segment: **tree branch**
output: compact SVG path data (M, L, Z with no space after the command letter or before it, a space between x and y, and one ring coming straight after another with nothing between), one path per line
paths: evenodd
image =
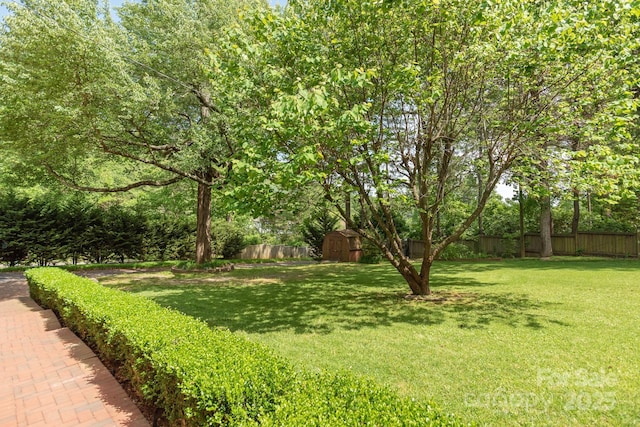
M211 186L214 182L208 182L195 174L183 171L179 169L159 162L155 160L151 160L125 152L113 149L109 147L101 140L101 148L106 153L115 155L130 159L138 162L154 166L158 168L166 171L194 181L202 184Z
M133 183L126 186L110 188L87 187L76 184L55 171L49 164L44 164L49 174L50 174L65 186L78 190L83 191L107 193L125 192L137 188L146 186L157 187L161 187L177 183L184 178L179 176L164 181L144 180Z
M146 142L139 142L128 140L123 139L116 137L107 136L103 136L103 139L114 142L118 143L122 143L133 146L147 149L152 152L164 152L168 154L180 152L180 149L174 145L170 144L158 145L153 145L147 142L145 138L141 138ZM185 145L189 144L190 141L185 141ZM130 134L132 132L127 132ZM131 135L135 137L135 135Z

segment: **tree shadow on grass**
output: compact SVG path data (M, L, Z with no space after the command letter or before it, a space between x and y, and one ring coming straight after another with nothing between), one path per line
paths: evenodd
M531 300L525 295L497 293L448 291L449 286L483 287L492 285L468 279L437 280L436 294L445 296L439 301L418 301L405 299L408 288L396 272L386 267L371 266L364 275L361 268L342 267L335 272L323 271L321 275L305 270L275 268L249 272L234 272L203 285L203 279L188 279L186 283L174 280L169 283L158 280L153 284L131 282L128 290L135 293L143 292L162 305L174 308L205 321L213 327L226 327L233 331L240 330L250 333L262 333L289 331L300 334L307 333L326 334L341 330L388 327L396 324L437 325L452 321L462 328L486 328L495 323L518 327L540 329L553 322L537 312L545 304Z
M542 309L558 304L538 302L531 300L528 296L512 293L503 293L499 294L491 293L463 292L463 293L444 291L442 294L444 299L443 308L457 324L462 329L484 329L495 323L498 323L513 327L524 327L537 330L542 329L551 324L563 326L569 326L567 323L551 319L540 313ZM433 295L438 296L441 292L436 291Z
M562 270L593 271L613 269L619 271L640 271L640 260L632 258L627 259L621 258L595 258L597 259L574 257L560 257L556 258L546 259L535 258L494 260L480 260L472 262L466 261L434 261L433 268L433 272L451 272L451 273L496 271L505 268L519 268L537 270Z

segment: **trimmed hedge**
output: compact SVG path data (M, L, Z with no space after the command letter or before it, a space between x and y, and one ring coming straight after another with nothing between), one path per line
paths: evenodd
M53 309L67 326L97 350L103 360L116 367L119 375L129 381L138 397L160 409L170 425L203 426L328 426L354 426L358 425L393 426L461 425L454 417L444 416L427 404L403 399L393 392L372 382L344 374L312 374L294 370L290 363L275 355L267 348L221 329L211 329L206 323L173 310L162 307L150 300L131 294L104 287L93 281L56 268L39 268L26 271L32 297L42 306Z
M266 415L262 418L261 426L311 426L315 427L340 426L418 427L427 426L458 426L462 425L455 417L442 414L426 403L400 398L395 392L372 381L356 377L349 373L338 373L306 374L298 377L293 392L288 394L277 407L275 413Z

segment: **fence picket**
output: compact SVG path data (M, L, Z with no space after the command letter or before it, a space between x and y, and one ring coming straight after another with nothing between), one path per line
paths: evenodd
M612 233L580 232L577 236L573 235L558 234L552 235L552 242L554 255L591 255L617 257L640 257L640 233ZM517 257L519 253L519 238L507 238L495 236L479 236L475 246L476 252L497 256L507 257L512 256ZM539 254L541 249L541 240L539 234L529 233L525 235L525 251L528 256L535 256ZM417 240L410 240L408 252L412 258L421 258L424 251L424 242ZM470 241L463 241L464 244L471 247Z
M309 247L298 247L282 245L276 245L260 244L258 245L250 245L243 249L235 258L240 259L272 259L295 258L305 258L311 256Z

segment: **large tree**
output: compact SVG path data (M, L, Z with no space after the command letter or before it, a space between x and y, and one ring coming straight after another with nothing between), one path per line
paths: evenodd
M554 120L540 137L544 142L541 150L534 155L519 160L512 170L512 175L540 205L541 256L546 257L553 255L551 233L556 229L552 215L552 206L565 200L572 201L573 209L570 231L577 238L580 221L580 199L585 195L596 197L612 206L634 195L638 187L638 141L634 141L632 133L636 127L637 103L632 90L640 80L637 55L624 53L625 47L621 44L622 56L613 55L614 60L623 59L611 67L611 58L595 61L587 72L577 77L576 82L554 101L554 115L562 119L564 109L572 112L570 121ZM631 43L625 49L632 50L635 44Z
M234 130L236 105L229 105L234 98L212 82L206 69L208 62L207 50L217 43L223 28L238 21L238 11L246 6L264 6L263 2L247 0L150 0L127 4L119 9L119 21L113 22L109 10L96 0L27 0L10 4L12 15L7 16L0 38L0 137L3 149L20 153L22 161L32 170L55 178L76 189L94 191L121 191L146 186L164 186L183 180L192 180L198 187L196 259L205 263L211 256L210 224L212 188L221 189L227 185L233 160L241 155Z
M254 23L260 30L251 42L244 37L244 55L255 55L252 64L261 63L259 95L275 99L262 121L271 138L269 148L277 141L280 151L278 157L283 163L316 168L326 194L347 222L365 238L375 245L403 276L414 294L430 294L429 273L434 260L478 218L499 179L518 158L536 156L562 123L572 123L576 112L560 101L572 96L572 102L589 102L589 88L580 85L582 78L607 66L613 78L619 78L619 64L626 61L637 32L630 16L638 11L628 2L609 1L493 2L466 0L363 2L351 0L329 1L291 1L285 17L263 16ZM460 183L469 174L477 176L480 191L472 209L446 236L433 237L439 213ZM399 206L418 212L426 251L418 268L405 255L391 206ZM355 195L361 215L357 223L350 218L343 206L344 193Z

